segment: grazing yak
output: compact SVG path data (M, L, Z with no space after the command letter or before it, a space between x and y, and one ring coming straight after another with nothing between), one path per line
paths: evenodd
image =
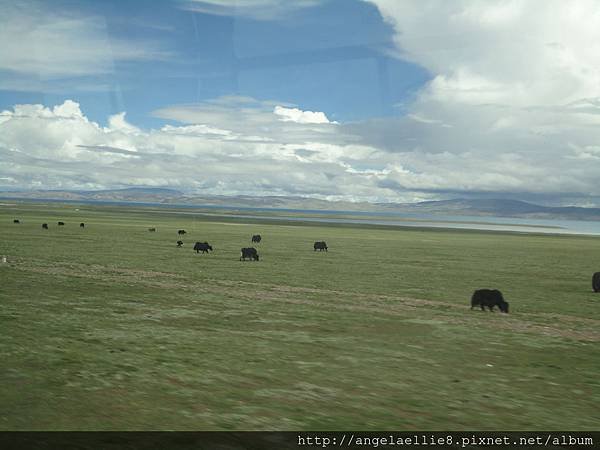
M47 223L43 223L42 226L43 229L48 229L48 225Z
M85 226L86 225L82 222L82 224L81 222L79 226L81 227L79 228L84 228Z
M600 272L595 272L592 279L592 283L593 291L596 292L600 292Z
M196 242L193 249L198 253L202 252L203 253L208 253L208 252L213 250L212 246L211 246L206 242Z
M64 226L65 224L64 222L60 221L57 222L58 226Z
M261 235L257 234L258 235L253 235L251 241L254 243L260 243L262 239Z
M319 241L314 243L314 251L318 250L320 251L324 251L322 250L328 251L328 248L325 241Z
M508 313L509 311L509 303L504 300L502 294L499 290L481 289L475 291L472 296L471 303L471 310L476 306L480 306L481 310L484 311L486 306L491 312L495 306L498 306L501 312Z
M15 224L20 224L20 220L18 219L14 219L13 222Z
M148 228L148 231L151 232L156 232L156 228Z
M242 248L241 250L241 254L240 261L248 259L252 260L259 261L259 256L256 249L254 248Z
M177 247L182 247L183 243L183 241L179 240L177 242Z
M181 229L179 230L178 231L178 235L183 235L187 233L185 230Z

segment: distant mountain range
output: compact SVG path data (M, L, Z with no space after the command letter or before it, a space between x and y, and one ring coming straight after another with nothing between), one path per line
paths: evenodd
M488 216L526 218L584 220L600 220L600 208L588 208L572 206L564 207L543 206L517 200L501 199L459 199L413 203L378 203L331 201L300 197L282 196L206 196L185 194L177 190L161 188L128 188L124 189L89 191L69 191L63 190L41 191L0 191L0 197L7 199L52 200L117 202L150 203L169 205L245 207L285 209L385 212L416 214L434 214L460 216Z
M439 201L429 201L412 204L395 205L391 204L379 204L379 206L394 211L417 212L431 214L481 216L551 219L580 220L600 220L600 208L589 208L573 206L561 207L544 206L518 200L502 199L454 199Z

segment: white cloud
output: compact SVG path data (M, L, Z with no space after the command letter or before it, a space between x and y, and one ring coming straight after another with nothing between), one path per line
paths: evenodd
M126 112L123 112L110 116L108 120L110 130L116 130L121 131L125 133L139 133L140 129L127 122L125 119Z
M288 121L307 124L310 123L331 123L323 112L303 111L297 108L288 108L281 106L277 105L274 109L273 113L281 117L279 120L284 121Z
M585 97L600 97L600 3L594 0L566 2L560 0L504 1L470 0L458 1L430 0L422 1L368 0L378 7L384 19L396 30L395 41L402 56L430 70L434 78L424 95L443 101L456 101L474 104L491 102L517 106L563 104Z
M80 109L80 105L72 100L67 100L61 105L57 105L53 108L52 112L54 116L62 118L82 119L86 120L83 115Z

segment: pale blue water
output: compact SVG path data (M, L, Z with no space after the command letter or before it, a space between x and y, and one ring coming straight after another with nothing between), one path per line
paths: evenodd
M392 214L385 213L386 220L377 219L378 214L366 213L371 217L363 219L354 219L330 217L290 216L267 217L258 215L240 214L227 214L228 217L233 217L261 219L267 219L277 221L295 221L329 223L371 224L404 227L447 228L454 229L463 229L520 232L525 233L570 234L600 235L600 221L551 220L511 218L488 216L457 216ZM398 216L398 220L391 219L391 215ZM342 213L356 215L356 212L346 212ZM294 210L297 215L302 210Z

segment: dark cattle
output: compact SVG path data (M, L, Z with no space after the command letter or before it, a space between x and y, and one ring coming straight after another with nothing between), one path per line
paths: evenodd
M202 252L203 253L208 253L208 252L213 250L212 246L211 246L206 242L196 242L193 249L198 253Z
M252 260L259 261L259 256L256 249L254 248L242 248L241 251L241 255L240 260L244 260L248 259Z
M177 242L177 247L182 247L183 243L183 241L179 240Z
M471 303L471 310L476 306L480 306L482 312L486 306L491 312L495 306L499 307L500 311L507 313L509 312L509 303L504 300L502 293L498 290L481 289L475 291L472 296Z
M148 228L148 231L151 232L156 232L156 228Z
M178 234L181 235L187 234L186 233L186 231L182 229L180 230L178 230Z
M592 283L593 291L596 292L600 292L600 272L595 272L592 279Z
M14 218L13 223L18 224L20 224L20 220L19 219L15 219Z
M48 229L48 225L49 224L45 223L43 225L42 223L42 228L44 229Z
M85 226L85 224L84 223L80 223L79 227L80 225L80 228L84 228Z
M261 235L253 235L251 241L254 243L260 243L262 238L261 239Z
M63 226L66 224L64 222L60 221L56 224L58 224L58 226Z
M314 251L318 250L320 251L324 251L322 250L328 251L328 248L325 241L320 241L314 243Z

